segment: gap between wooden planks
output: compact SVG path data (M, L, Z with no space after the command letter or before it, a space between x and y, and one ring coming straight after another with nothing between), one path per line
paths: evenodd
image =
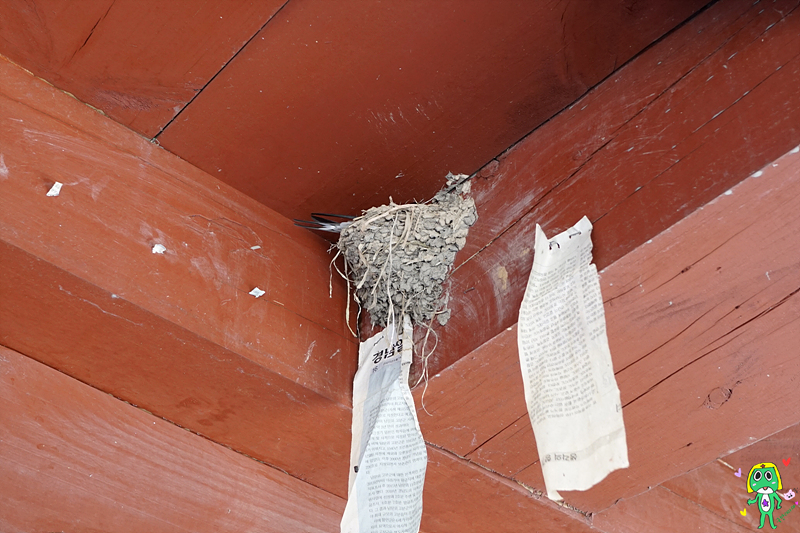
M623 401L631 467L612 474L589 492L564 492L567 503L587 512L598 512L613 505L617 499L630 497L800 421L800 413L784 400L800 376L800 361L795 354L800 341L800 283L797 276L800 262L800 152L797 148L605 269L601 275L610 345ZM418 410L423 433L428 441L501 474L541 490L543 486L537 454L526 412L516 346L516 330L511 327L430 381L424 402L432 417ZM414 391L419 406L422 390Z
M248 530L294 532L336 531L346 502L341 498L173 425L0 345L0 399L5 407L0 412L0 528L4 531L71 531L79 524L84 530L125 532L144 531L239 531ZM430 447L422 531L435 532L492 531L500 522L507 533L525 533L533 523L541 533L583 533L593 531L585 517L544 500L515 483Z
M707 0L639 0L634 6L615 0L585 2L427 2L424 16L436 24L420 23L420 11L414 3L398 2L389 10L382 3L344 4L323 1L289 2L158 137L164 147L291 218L302 218L319 211L355 215L372 206L384 204L390 195L399 203L430 198L443 186L447 171L470 173L580 96L625 61L706 4ZM453 35L469 36L455 41Z
M197 3L188 14L186 5L169 2L148 5L146 10L137 2L117 2L113 0L85 0L79 3L69 3L46 7L36 3L26 4L0 3L0 22L2 29L0 40L0 53L83 101L99 109L114 120L131 128L149 138L156 136L228 63L283 6L287 0L264 0L250 4L231 2Z
M550 120L481 171L472 188L480 216L456 262L460 263L451 277L451 318L446 328L437 328L440 343L429 361L431 374L441 371L514 323L530 269L535 226L538 222L548 234L559 233L586 214L596 226L595 258L602 269L800 143L800 19L797 0L757 2L738 0L715 3L631 61L569 108Z
M239 531L290 532L335 532L345 503L342 499L175 426L0 345L0 495L0 529L4 531L61 531L168 532Z
M704 531L738 532L751 531L758 526L760 514L755 506L745 503L754 496L746 491L747 472L754 464L770 462L776 465L780 474L783 488L780 492L785 494L792 488L797 495L800 489L800 424L796 424L758 442L682 475L667 481L649 491L626 500L593 517L593 525L606 533L623 533L644 531L655 533L670 533L676 531L690 531L698 526L690 524L703 524ZM795 508L792 515L787 515L781 529L793 531L800 528L800 512ZM795 505L797 498L783 502L781 510L772 514L775 519Z

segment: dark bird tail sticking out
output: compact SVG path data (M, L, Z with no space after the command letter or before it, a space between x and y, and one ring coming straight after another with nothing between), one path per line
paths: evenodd
M334 233L339 233L352 223L353 216L321 213L312 213L311 217L314 221L307 221L294 219L295 225L303 228ZM338 222L330 218L342 220Z

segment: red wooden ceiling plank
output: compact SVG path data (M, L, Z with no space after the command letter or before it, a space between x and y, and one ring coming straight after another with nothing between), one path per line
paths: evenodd
M549 235L562 231L586 214L596 225L595 262L603 268L800 142L800 100L796 88L800 83L800 20L796 0L785 0L766 8L748 1L718 3L637 58L565 112L544 125L483 172L487 179L476 179L473 190L480 215L451 278L451 318L446 328L438 328L440 345L429 361L430 370L436 373L515 322L532 262L530 255L535 225L539 222Z
M352 213L387 202L389 194L397 201L424 200L441 187L447 171L470 173L570 103L628 59L700 8L704 0L628 2L608 0L599 3L439 1L427 4L422 18L417 3L360 2L346 6L324 0L290 2L159 137L161 145L289 217L304 217L311 211Z
M603 276L609 330L628 431L631 463L639 467L613 473L594 491L570 494L570 502L583 509L600 510L614 502L611 494L621 498L640 487L652 486L749 442L797 422L797 410L781 409L777 398L757 407L761 414L742 422L740 416L764 397L764 390L784 389L797 379L800 366L790 347L800 340L796 319L800 303L794 295L797 290L796 267L800 257L794 252L797 238L789 229L796 220L800 187L800 157L796 152L778 160L764 172L768 179L752 178L683 222L606 270ZM537 464L516 476L536 487L542 476Z
M324 240L293 226L291 222L5 61L0 61L0 209L3 221L0 225L0 339L5 344L90 384L337 493L346 493L346 462L349 446L349 404L356 346L344 323L345 292L340 280L333 285L333 299L329 299L329 258ZM45 196L55 180L65 183L58 197ZM257 284L267 292L259 300L247 293ZM150 251L156 242L167 246L163 256Z
M703 11L619 70L541 128L537 129L499 158L481 170L481 179L474 181L472 192L483 212L492 215L481 217L471 229L464 256L470 257L510 227L564 180L602 154L603 146L659 98L687 99L686 105L691 104L694 91L703 89L709 76L732 78L719 61L739 52L742 42L749 42L782 16L777 12L745 0L717 3ZM654 117L663 126L674 127L674 116ZM635 161L639 167L646 157L637 152ZM625 150L623 157L633 159ZM649 141L662 139L657 136Z
M678 495L703 507L716 515L746 527L752 524L753 513L758 516L757 510L750 505L748 516L741 516L740 511L747 506L745 500L752 497L746 491L746 479L749 467L744 468L744 477L735 477L733 470L716 460L701 467L662 483L662 487ZM639 501L638 496L633 498L635 502ZM614 510L610 508L609 514Z
M354 361L314 351L317 336L293 330L304 323L321 330L320 335L343 350L352 350L354 342L344 322L345 290L340 279L333 284L333 298L329 298L329 258L324 241L182 161L101 116L8 63L0 61L0 104L5 174L1 182L4 220L0 233L5 241L159 315L224 346L234 346L255 360L347 404ZM288 331L270 328L272 316L294 316L297 323ZM65 183L60 196L46 198L45 194L55 180ZM267 293L257 300L247 293L257 285ZM165 254L150 253L156 243L166 246ZM304 366L309 349L317 364Z
M727 521L734 531L755 529L759 522L759 514L755 506L745 504L753 495L746 492L746 481L749 470L754 464L769 462L776 464L780 473L784 492L794 488L795 493L800 492L800 466L796 462L800 457L800 423L717 460L665 482L656 490L634 497L628 503L624 500L613 507L595 516L593 524L608 533L629 531L628 527L635 525L637 520L643 520L656 504L655 497L661 499L663 504L672 501L667 523L672 531L683 529L674 526L674 520L684 513L681 509L692 508L695 514L702 514L702 523L724 524L721 519ZM800 521L800 514L786 517L781 529L796 528ZM796 498L791 501L785 501L780 512L773 514L775 519L795 504ZM666 490L681 498L669 497L662 489ZM741 469L741 476L734 475L737 469ZM789 466L782 462L786 459L790 459ZM700 506L704 511L698 511L694 506ZM747 511L746 516L741 514L742 508ZM717 517L709 517L707 513L713 513ZM664 505L657 505L664 510Z
M186 431L0 345L0 397L3 407L0 411L0 530L13 531L203 532L207 531L324 532L336 530L345 501L320 489Z
M652 533L672 533L678 531L702 531L706 533L743 533L753 530L747 525L740 525L732 515L724 518L713 513L689 500L681 497L662 487L657 487L631 500L623 500L607 511L594 516L593 523L597 529L607 533L638 533L644 531Z
M770 462L776 464L781 475L784 492L791 488L796 494L800 494L800 424L796 424L766 438L756 443L736 451L724 457L724 461L735 469L742 468L743 474L742 478L731 477L744 485L744 480L750 468L757 463ZM795 520L800 524L800 516L795 516ZM788 395L795 391L790 389ZM670 485L671 490L676 486ZM798 501L798 497L792 501Z
M796 494L800 494L800 423L780 432L723 457L721 461L714 461L697 469L662 483L663 487L686 499L694 501L718 515L752 527L758 524L758 513L754 507L746 505L746 500L753 497L746 491L746 481L749 470L755 464L766 462L775 463L780 474L784 493L793 488ZM800 524L800 511L796 516L791 517L795 524ZM739 512L744 508L748 508L748 514L743 517ZM741 477L736 477L735 472L741 469ZM790 460L788 466L782 462L786 459ZM799 500L795 498L790 505Z
M0 414L0 501L4 502L0 516L1 530L39 531L74 530L76 526L101 531L236 531L256 529L262 531L335 531L344 508L344 500L193 434L4 347L0 346L0 399L5 407ZM540 533L587 532L593 530L583 516L558 506L527 489L432 447L424 497L423 531L440 532L491 531L501 523L505 532L529 532L532 523Z
M0 53L103 111L115 120L130 127L148 137L153 137L170 121L280 8L286 0L250 2L227 0L207 3L194 1L164 2L133 0L92 0L77 2L0 2Z
M513 478L527 468L539 468L538 461L538 453L530 420L526 413L513 424L505 428L490 440L466 455L466 457L502 475Z
M199 342L182 330L163 323L150 323L146 313L125 302L110 305L80 284L52 268L44 270L4 249L0 256L9 261L0 271L7 273L14 264L37 280L33 291L24 287L25 279L8 279L6 274L0 277L0 291L8 301L20 302L16 309L27 313L2 313L3 331L36 330L44 343L60 343L63 350L59 363L65 371L83 377L97 387L124 397L147 397L140 405L251 456L268 461L293 475L344 496L346 478L349 413L266 373L256 365L212 344ZM537 524L542 532L589 531L583 518L563 510L516 484L431 447L426 487L423 531L462 532L466 524L478 524L483 531L502 520L506 531L528 531L531 523ZM24 491L32 504L50 494L45 486L32 485ZM105 328L97 328L97 316L112 312L118 319ZM104 361L106 368L86 364L79 354L92 354L92 359ZM205 371L207 357L220 362L213 373ZM30 302L38 291L41 301L35 308ZM143 354L142 344L159 348ZM157 387L159 381L167 379L171 388ZM22 346L37 353L38 346ZM47 283L60 288L49 292ZM145 328L130 327L137 322ZM47 329L35 329L46 323Z
M759 517L753 506L745 506L745 500L753 497L747 493L747 474L754 464L768 462L777 465L785 493L792 488L796 494L800 494L800 424L796 424L778 433L725 456L719 461L714 461L697 469L663 483L664 487L684 498L690 499L721 516L730 517L734 515L740 518L739 523L754 524L750 516L743 517L738 513L745 507L753 511L754 516ZM741 468L743 474L739 478L734 474ZM800 524L800 513L793 518ZM790 464L782 463L788 459Z
M428 463L423 500L424 507L421 530L427 532L502 531L506 533L527 533L533 530L539 533L574 533L594 531L586 517L576 512L550 501L539 493L434 447L428 446Z
M426 440L444 448L459 456L465 456L520 419L526 412L524 395L509 392L522 391L523 385L519 367L516 330L515 325L478 348L473 352L428 381L427 387L419 386L414 391L420 424Z
M792 231L800 210L800 152L794 151L765 168L762 175L749 179L603 271L602 278L610 343L624 406L632 468L616 472L591 491L565 493L568 502L583 510L597 512L610 506L617 498L630 497L736 448L798 422L798 413L778 395L765 396L764 390L789 390L800 375L800 366L792 347L800 341L796 271L800 238ZM536 457L535 448L522 449L523 439L508 439L501 431L525 415L520 378L511 375L517 360L514 328L509 329L429 382L425 404L432 417L420 410L420 422L428 441L507 475ZM540 467L535 463L514 477L533 487L543 489ZM414 391L419 401L422 390Z
M236 351L236 345L226 348L138 306L6 243L0 243L0 342L103 391L123 399L222 444L229 446L336 494L346 494L350 409L269 369ZM275 327L292 326L292 317L273 317Z

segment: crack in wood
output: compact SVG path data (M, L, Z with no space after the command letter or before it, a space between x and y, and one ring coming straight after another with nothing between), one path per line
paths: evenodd
M543 491L533 488L522 482L502 474L480 463L474 461L467 457L462 456L442 446L426 440L426 445L450 456L468 465L476 467L490 474L490 477L495 477L503 481L506 486L522 488L522 493L546 504L550 502L553 506L569 510L581 515L587 519L591 517L591 512L584 511L566 502L552 502L543 497L544 493Z
M548 196L574 177L588 164L592 161L594 157L613 141L615 140L621 131L663 96L693 73L697 69L717 53L744 28L740 28L713 51L709 53L683 74L659 93L653 93L654 97L642 105L640 109L609 133L609 139L590 153L579 166L566 177L559 181L535 200L533 205L523 212L516 219L473 254L453 269L453 273L486 249L524 219L531 215ZM591 94L601 84L597 84L584 95L581 99ZM647 48L629 60L633 61L645 53ZM506 151L510 152L519 144L524 142L524 138ZM603 213L592 222L595 223L608 213ZM739 18L744 17L749 11L742 14ZM619 74L615 72L609 77ZM564 112L562 109L556 116Z
M105 14L100 17L90 30L88 35L84 41L73 53L65 63L64 66L69 65L77 54L85 47L93 35L95 31L98 26L108 15L116 0L112 0L112 1L105 13Z
M201 88L194 90L195 93L190 100L177 111L167 123L160 127L159 131L151 139L155 141L196 99L226 68L247 46L250 42L254 40L275 17L288 5L291 0L286 0L264 23L250 38L242 44L239 48L219 69L213 76L211 76Z
M481 448L494 439L501 433L521 420L526 416L527 416L527 412L520 416L497 433L488 438L481 443L475 446L469 451L466 453L465 458L470 455L474 453ZM523 429L524 428L518 428L517 432Z
M743 334L743 332L733 337L724 343L686 363L652 385L645 391L623 405L624 408L629 406L652 391L660 385L702 359L714 352L725 346Z
M642 361L659 350L678 338L695 324L712 311L715 308L711 308L692 321L685 327L660 345L656 347L649 352L636 359L616 372L615 375L618 375L622 372Z
M716 339L702 348L703 349L713 344L728 335L746 326L756 320L763 317L781 306L800 291L800 288L793 291L776 303L765 310L759 313L755 316L747 320L741 324L735 327L725 334Z
M757 17L757 13L712 51L706 55L677 79L648 101L642 105L641 109L626 120L610 133L610 138L590 154L576 169L545 192L526 210L516 219L477 251L453 269L454 273L462 266L476 257L536 210L548 196L572 180L598 154L617 138L622 130L671 90L686 79L718 53L746 28ZM618 202L592 221L595 224L632 196L656 180L684 159L703 147L706 143L702 143L671 164L665 169L633 191L630 195ZM692 134L706 126L725 111L730 109L751 92L774 75L774 71L713 117L694 130ZM749 9L725 27L731 26L753 12ZM750 42L754 42L772 28L776 24L771 24ZM780 21L793 12L797 6L789 12L782 16ZM684 97L689 98L693 92L699 90L699 86ZM631 62L644 53L644 51L632 58ZM586 94L591 94L594 88Z

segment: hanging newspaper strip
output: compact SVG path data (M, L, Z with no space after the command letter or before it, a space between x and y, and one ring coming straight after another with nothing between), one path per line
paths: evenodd
M535 436L548 497L560 501L558 490L586 490L603 479L610 472L628 466L627 449L619 391L615 380L606 332L604 310L596 266L592 264L591 222L585 217L573 227L548 241L540 226L536 227L534 262L520 311L518 326L518 345L527 406Z
M422 514L422 492L427 463L426 447L420 430L413 399L408 384L409 371L412 360L412 328L410 318L405 316L401 335L391 323L384 331L361 343L359 351L359 367L354 380L352 436L348 499L341 523L341 533L418 533Z

